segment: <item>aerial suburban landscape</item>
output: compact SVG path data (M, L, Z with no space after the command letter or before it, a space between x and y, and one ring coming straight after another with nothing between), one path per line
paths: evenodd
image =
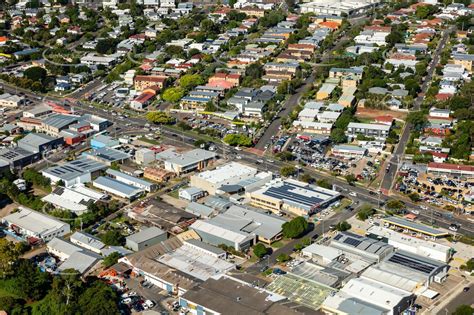
M474 315L474 35L474 4L469 0L188 0L0 0L0 315L106 315L110 314L237 315L357 315Z

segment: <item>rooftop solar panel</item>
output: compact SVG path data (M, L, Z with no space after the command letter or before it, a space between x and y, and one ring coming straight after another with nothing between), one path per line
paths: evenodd
M335 236L334 239L334 240L338 240L342 238L344 236L341 234L339 234Z
M350 239L349 237L344 240L343 239L343 243L348 244L355 247L359 246L362 242L362 241L351 238Z
M416 260L401 254L397 253L388 259L389 263L390 262L402 265L409 268L422 272L426 274L430 274L436 267L430 264Z

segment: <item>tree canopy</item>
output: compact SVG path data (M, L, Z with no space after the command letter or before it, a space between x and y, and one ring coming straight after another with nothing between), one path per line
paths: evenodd
M240 134L229 134L224 137L223 141L228 144L232 146L243 146L248 147L252 145L252 139L247 136Z
M282 228L283 236L287 238L296 238L302 235L308 228L308 223L304 217L297 217L288 222L285 222L282 226Z
M30 67L23 72L24 76L25 77L33 81L42 82L46 79L47 75L47 71L44 68L40 67Z
M146 119L151 122L157 124L171 124L175 122L175 119L171 116L164 112L160 111L151 111L153 112L148 112L146 115Z
M262 244L260 242L253 247L253 252L256 257L261 258L266 255L269 251L269 249Z
M181 77L179 81L180 87L183 89L188 90L193 88L206 82L205 81L204 79L201 75L197 74L186 74Z
M179 87L173 87L169 88L164 91L162 96L163 100L167 101L168 102L175 103L179 101L184 95L185 92L184 92L183 88Z

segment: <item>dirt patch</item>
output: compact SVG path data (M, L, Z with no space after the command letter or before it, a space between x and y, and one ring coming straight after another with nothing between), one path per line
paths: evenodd
M8 215L15 209L19 207L19 205L15 203L11 203L0 209L0 218L2 218Z
M356 113L356 117L374 119L375 117L382 116L390 115L396 119L399 119L404 120L407 114L408 113L395 111L387 110L382 110L366 108L358 108Z

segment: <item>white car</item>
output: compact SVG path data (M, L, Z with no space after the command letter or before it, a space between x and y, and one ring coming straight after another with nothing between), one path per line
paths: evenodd
M411 210L411 214L412 213L416 215L419 215L421 213L417 210Z
M357 193L353 192L350 192L349 195L355 197L357 197Z

